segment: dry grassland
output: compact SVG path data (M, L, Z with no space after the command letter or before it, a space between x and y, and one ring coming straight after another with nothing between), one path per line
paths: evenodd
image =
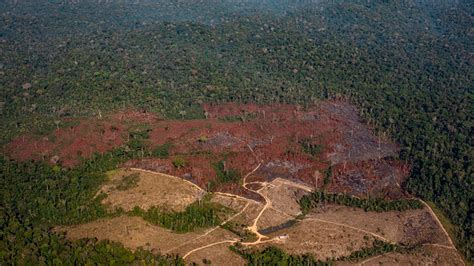
M182 211L190 204L203 197L205 193L201 190L189 183L179 178L157 173L125 169L119 169L108 174L109 180L99 191L108 195L101 203L108 205L112 209L121 208L127 211L131 210L136 206L146 210L154 206L158 207L165 210L174 211ZM139 179L137 185L125 190L117 189L123 178L134 174L139 174Z

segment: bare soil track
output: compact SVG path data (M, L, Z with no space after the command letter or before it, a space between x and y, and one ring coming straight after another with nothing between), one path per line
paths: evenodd
M293 226L267 235L260 233L259 222L266 213L277 211L293 219L296 213L290 214L273 206L285 206L281 203L296 202L297 198L276 197L272 200L267 193L278 187L283 187L287 190L296 188L308 192L312 191L308 186L281 179L276 179L270 182L261 182L261 188L253 191L265 199L264 203L259 202L229 193L216 193L217 202L221 202L240 210L217 226L200 232L178 234L138 221L141 218L115 218L110 222L104 221L58 229L67 231L70 238L96 237L118 241L131 248L142 246L165 253L178 253L189 262L200 262L195 259L208 259L212 257L214 261L228 261L241 266L244 262L233 254L228 252L228 246L239 242L248 248L275 245L292 254L302 254L311 253L320 259L331 258L348 255L355 250L371 246L371 239L377 239L392 243L399 243L403 241L403 236L390 234L387 230L394 227L407 226L404 221L418 217L426 218L425 212L432 223L439 226L429 208L411 211L407 213L394 212L384 213L365 213L360 210L334 205L324 206L322 210L317 210ZM424 248L419 255L410 255L410 262L425 262L430 252L435 251L433 262L444 262L449 260L445 256L454 256L454 262L462 262L458 254L447 235L440 238L433 237L433 231L423 232L430 237L417 236L421 239L425 239ZM244 242L237 236L222 229L221 226L238 219L247 213L251 204L258 205L253 217L244 218L248 230L256 235L256 241ZM390 253L361 262L361 264L372 263L379 260L399 260L399 255ZM256 172L261 165L259 164L243 178L243 188L248 185L247 178ZM160 176L163 174L145 170L145 173ZM221 256L213 257L211 250L216 250ZM443 234L443 229L436 226L433 230L437 230ZM165 244L155 239L169 239ZM148 242L147 238L154 235L155 240ZM125 222L125 230L117 231ZM386 224L386 228L380 229L377 224L381 225ZM115 229L111 230L110 225L116 223ZM127 219L138 219L132 223ZM238 205L231 201L239 201ZM177 241L171 241L175 236Z
M351 254L355 250L370 247L374 239L403 244L421 244L424 248L418 253L401 258L399 254L387 254L368 259L359 264L392 263L396 261L418 264L454 262L462 262L450 238L427 204L424 209L404 212L370 213L342 206L324 205L315 209L303 219L295 219L302 213L297 202L305 194L323 187L329 192L346 193L360 197L378 197L396 199L411 197L400 188L409 173L409 166L395 159L399 148L391 141L374 135L370 128L361 121L353 105L338 101L324 101L306 109L299 106L282 104L262 106L246 104L203 105L208 119L185 121L166 121L148 113L128 111L110 115L103 119L93 118L61 122L70 126L59 127L47 136L24 135L16 138L3 149L16 160L48 160L71 168L94 152L105 152L125 144L132 133L139 129L146 129L149 138L144 140L150 151L164 144L169 144L169 157L136 159L124 163L118 173L139 173L139 182L128 189L119 189L120 178L112 178L98 191L108 194L103 203L128 210L136 206L146 209L153 206L178 212L207 193L212 193L212 200L234 210L234 214L226 217L221 225L190 233L180 234L152 225L136 217L117 217L74 226L55 228L66 232L70 238L94 237L119 241L132 250L142 246L158 252L181 254L189 263L212 257L213 261L239 265L245 262L228 250L228 246L238 243L250 249L261 249L267 246L274 245L292 254L311 254L322 260ZM220 161L223 167L220 171L238 173L240 180L220 180L215 166ZM244 239L234 231L224 230L231 224L255 237ZM172 163L178 158L185 161L184 167L177 167Z

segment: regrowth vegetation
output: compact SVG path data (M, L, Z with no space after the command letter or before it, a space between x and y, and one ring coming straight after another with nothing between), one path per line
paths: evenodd
M422 209L424 206L418 199L385 200L380 198L372 198L364 199L349 195L329 193L322 191L316 191L302 197L299 202L303 213L307 213L313 208L325 203L330 203L343 205L351 207L360 208L366 211L384 212L389 211L403 211L413 209Z
M197 228L216 226L220 224L222 215L230 211L226 208L215 203L211 203L208 199L204 199L204 200L191 204L182 212L165 212L155 207L149 209L145 211L137 207L127 214L142 217L147 221L153 224L159 225L177 232L188 232L193 231Z
M216 173L217 179L212 181L209 185L209 189L211 190L215 189L218 185L228 183L236 183L240 181L241 177L241 176L240 172L236 169L231 168L227 168L224 160L222 160L212 164L213 167Z

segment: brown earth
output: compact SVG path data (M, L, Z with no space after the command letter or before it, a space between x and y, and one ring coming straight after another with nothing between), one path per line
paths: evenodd
M240 256L234 252L232 252L228 247L232 244L226 243L221 243L223 244L218 244L195 252L189 255L186 259L186 263L196 263L199 265L204 265L204 261L210 262L212 266L213 265L226 265L230 266L245 265L246 261Z
M330 223L336 223L344 226L357 228L380 237L385 241L395 243L400 243L405 245L434 244L450 246L449 240L430 213L427 209L410 210L402 212L392 211L379 213L373 212L366 212L360 209L337 205L330 204L315 209L306 217L316 219Z
M270 208L263 213L259 219L257 225L258 229L265 229L278 226L287 222L294 219L294 217L288 215L278 211Z
M178 247L172 250L173 253L181 254L185 259L196 251L201 250L205 247L214 243L218 243L223 242L230 243L237 242L239 238L236 235L229 231L221 228L217 228L206 235L196 238L195 238L190 241L181 243Z
M120 216L118 217L97 220L89 223L71 226L56 227L55 231L62 232L66 232L66 236L71 239L92 238L96 238L102 241L106 239L122 243L127 248L134 250L140 247L157 252L162 253L182 243L193 239L199 236L198 232L182 233L176 233L158 226L153 225L145 221L139 217Z
M276 209L276 210L286 214L287 216L294 217L298 216L302 213L299 205L298 200L304 195L308 193L308 191L302 189L288 184L283 182L283 179L278 178L269 183L270 185L259 191L265 194L272 202L272 208Z
M390 253L384 254L379 256L375 256L357 263L359 265L363 265L367 266L372 265L374 266L379 265L433 265L456 266L465 265L464 262L456 250L433 246L425 246L420 250L410 254ZM354 265L354 262L337 262L336 265Z
M306 219L290 227L281 230L268 235L279 239L266 245L273 245L291 254L296 254L303 255L308 253L314 255L315 258L324 260L341 256L347 256L352 252L372 245L373 237L360 231L337 225L325 223L310 219Z
M207 193L198 187L182 179L157 173L128 169L120 169L108 173L109 180L102 186L98 193L104 193L108 196L102 200L102 203L108 206L112 209L120 208L126 211L130 211L137 206L144 210L154 207L169 211L182 211L190 204L202 198ZM123 178L135 174L139 179L136 186L122 190L118 188Z

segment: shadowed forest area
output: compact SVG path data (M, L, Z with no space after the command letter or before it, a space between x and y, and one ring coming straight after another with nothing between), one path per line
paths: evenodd
M134 253L117 244L83 245L47 231L54 225L79 223L106 216L98 199L90 200L106 173L127 159L138 157L144 148L130 140L128 146L88 160L76 168L68 169L39 162L15 162L6 155L5 146L18 136L25 134L44 136L56 129L71 126L68 119L80 117L101 117L118 110L131 109L154 114L163 119L194 119L207 117L202 105L232 102L264 104L286 103L309 107L325 99L347 101L354 104L364 121L380 136L393 138L401 148L399 159L411 165L410 176L402 186L413 195L434 203L452 224L456 246L468 260L473 257L474 235L473 121L474 111L474 41L473 22L474 4L469 0L447 1L411 0L369 1L360 0L344 1L333 0L297 1L288 0L256 1L144 0L140 1L74 0L14 0L0 2L0 139L2 155L0 162L0 262L50 262L57 258L82 263L115 261L122 264L139 260L151 263L184 263L179 257L155 255L141 249ZM274 253L288 261L288 257L278 250L268 249L253 257L247 254L249 261L260 262L266 254ZM305 145L315 155L318 147ZM380 249L392 250L396 247L381 245ZM233 178L222 173L223 180ZM216 162L216 170L224 167ZM294 261L308 261L305 257Z

